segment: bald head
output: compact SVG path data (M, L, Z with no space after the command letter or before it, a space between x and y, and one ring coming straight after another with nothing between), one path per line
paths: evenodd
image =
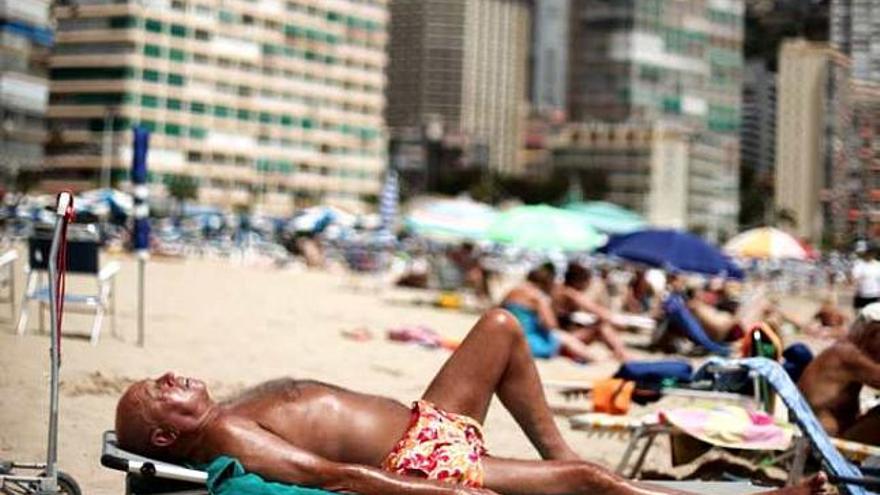
M205 425L215 405L209 397L204 382L196 379L178 376L169 372L155 379L142 380L131 385L121 397L117 405L115 425L118 440L120 447L143 455L165 459L173 459L186 450L190 441Z
M152 445L150 440L152 431L161 425L151 415L148 402L149 398L146 393L147 379L130 385L120 398L117 405L115 423L115 429L119 446L126 450L151 457L158 457L162 454L161 450Z

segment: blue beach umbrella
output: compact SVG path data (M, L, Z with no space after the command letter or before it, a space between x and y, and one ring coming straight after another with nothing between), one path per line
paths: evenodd
M669 270L677 270L712 275L723 275L733 278L741 279L744 275L742 269L734 263L732 259L698 236L685 232L673 230L656 229L612 236L606 245L598 251L609 255Z

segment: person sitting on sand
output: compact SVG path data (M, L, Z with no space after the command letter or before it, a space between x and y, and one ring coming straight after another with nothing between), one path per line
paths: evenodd
M830 435L874 445L880 445L880 406L875 407L864 414L860 414L859 396L864 385L880 390L880 303L873 303L863 308L847 336L839 340L819 354L807 367L800 378L798 385L805 398L809 402L818 418Z
M651 313L657 306L657 298L654 290L648 279L646 270L641 269L637 269L634 273L626 288L623 298L623 310L628 313L638 314Z
M805 333L812 336L825 339L838 339L846 336L848 319L846 314L842 311L836 303L834 295L827 295L822 298L820 306L814 315L812 321L807 324L804 328Z
M539 358L551 358L561 354L580 362L593 361L586 345L573 335L562 331L552 305L552 295L557 286L555 269L553 263L545 263L530 271L524 281L512 289L503 299L501 305L515 316L524 331L526 340L533 356Z
M252 388L233 400L217 403L211 398L203 381L167 373L156 379L139 381L129 387L119 401L116 414L116 436L122 448L144 455L178 462L207 463L223 454L237 458L248 471L274 481L361 495L534 495L575 494L644 495L676 492L623 478L598 465L580 460L563 438L554 421L521 328L509 312L498 309L487 311L436 375L420 399L411 408L388 398L354 392L316 381L276 380ZM544 460L516 460L488 455L481 427L494 394L511 413ZM823 490L826 477L821 474L801 484L772 492L779 495L805 495Z
M589 344L596 340L600 341L610 349L617 360L624 361L629 358L621 338L617 333L620 327L616 324L620 319L607 308L589 299L585 292L590 283L592 276L591 271L579 263L572 262L568 265L564 278L564 283L556 285L552 295L553 309L562 329L573 335L585 344ZM582 321L578 316L585 313L592 316L596 321Z

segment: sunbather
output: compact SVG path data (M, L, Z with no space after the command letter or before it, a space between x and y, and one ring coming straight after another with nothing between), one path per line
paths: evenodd
M880 389L880 303L873 303L863 308L849 334L819 354L807 367L800 379L798 385L820 421L830 435L874 445L880 445L880 405L861 415L859 397L863 386Z
M607 308L593 301L586 295L585 291L590 284L592 274L589 269L578 263L571 262L568 266L564 278L564 283L556 285L552 295L552 301L554 310L562 329L570 333L587 345L598 339L611 350L615 358L621 361L628 359L628 355L618 332L620 318ZM574 316L584 311L594 317L595 321L588 323L580 320Z
M509 292L502 301L501 306L511 312L517 319L525 334L526 341L533 356L540 358L550 358L561 354L582 362L592 361L592 357L586 345L575 336L561 330L552 305L552 295L557 285L555 278L555 269L552 263L545 263L529 272L525 280Z
M623 479L598 465L581 461L561 437L545 399L535 366L517 321L505 310L492 310L483 316L411 409L391 399L357 393L314 381L277 380L257 387L230 401L218 404L211 399L203 382L167 373L157 379L138 382L126 390L117 407L116 426L120 447L151 456L202 464L220 455L236 456L246 469L271 480L364 495L490 495L496 492L513 495L610 494L631 495L670 492ZM496 393L545 460L511 460L486 454L481 426L492 398ZM820 476L800 485L776 492L788 495L820 492L824 479Z

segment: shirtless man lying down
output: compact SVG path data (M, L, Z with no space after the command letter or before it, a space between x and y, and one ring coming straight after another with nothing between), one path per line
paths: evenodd
M315 381L278 380L261 385L226 403L213 402L202 381L168 373L156 379L136 382L123 395L117 408L116 427L120 447L142 454L172 460L206 463L223 454L238 458L245 468L270 480L365 495L487 495L495 492L512 495L611 494L629 495L671 492L621 478L600 466L580 460L561 435L548 408L534 362L515 318L507 311L495 309L484 315L440 370L419 401L410 408L394 400L350 391ZM544 460L513 460L487 454L481 426L492 398L496 394L524 431ZM790 495L821 492L825 479L821 475L803 484L775 492Z

